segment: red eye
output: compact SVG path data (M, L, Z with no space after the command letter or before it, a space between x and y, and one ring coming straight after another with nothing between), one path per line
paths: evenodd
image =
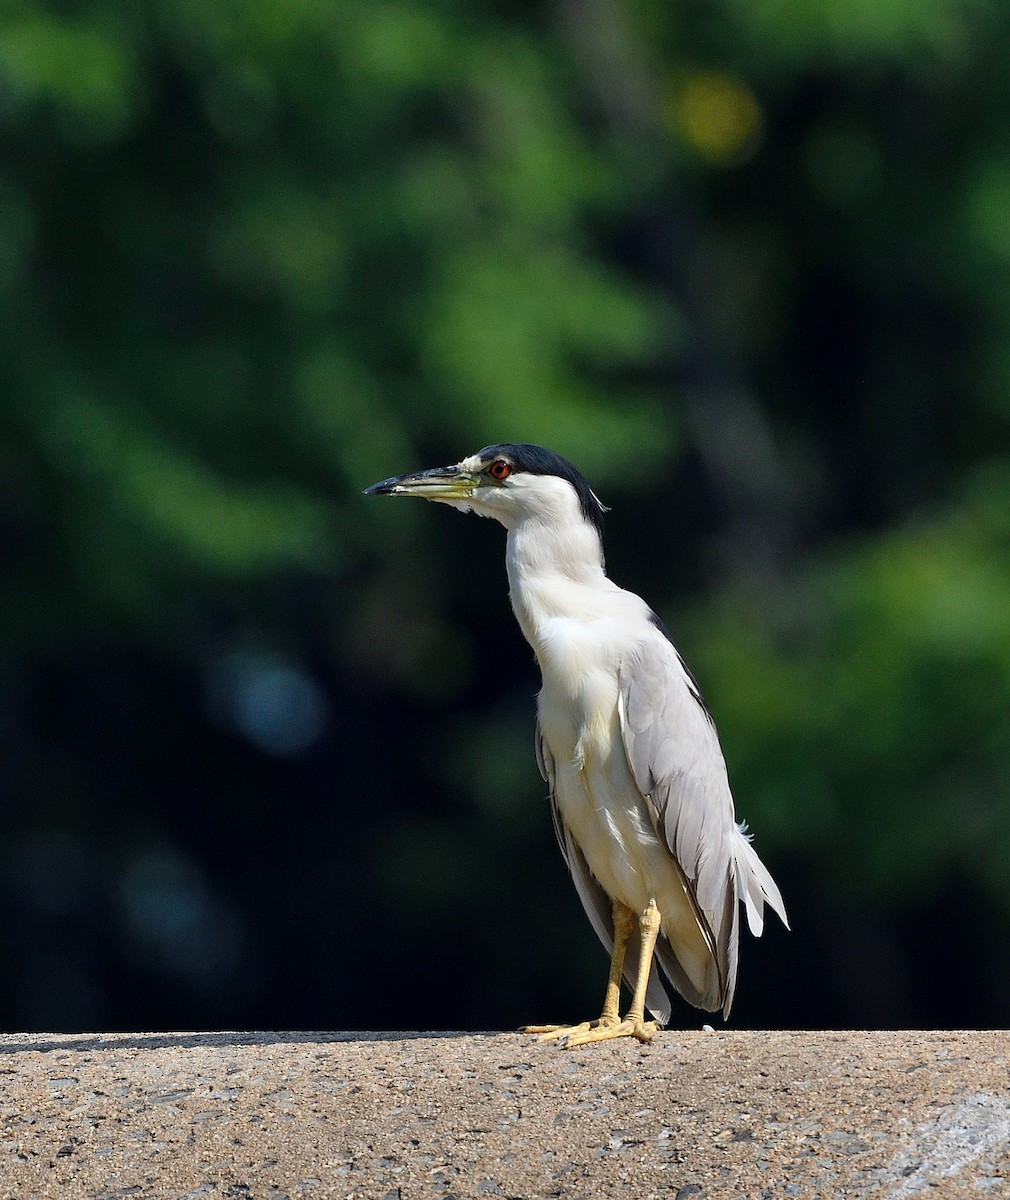
M488 473L495 479L501 481L507 478L512 473L512 467L508 462L502 459L498 459L491 463L488 469Z

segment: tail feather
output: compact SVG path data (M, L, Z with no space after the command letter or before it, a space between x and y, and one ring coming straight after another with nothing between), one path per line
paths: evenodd
M749 928L752 934L757 937L761 936L764 926L764 909L765 903L776 913L788 930L789 924L781 894L770 873L753 848L745 826L741 825L737 827L737 842L734 855L734 862L738 892L744 904Z

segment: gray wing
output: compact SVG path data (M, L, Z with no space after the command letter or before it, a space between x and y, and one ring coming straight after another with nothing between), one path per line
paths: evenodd
M698 995L676 960L676 947L662 938L656 952L667 974L686 998L697 1006L729 1013L735 989L739 924L739 900L744 902L752 934L761 935L765 902L786 922L780 893L736 820L724 760L712 718L677 650L657 627L639 645L638 652L621 666L619 706L623 741L632 775L687 886L718 968L718 994Z
M613 952L613 920L611 899L593 876L583 855L565 825L556 801L554 759L543 737L538 719L536 727L535 742L536 758L540 772L550 789L552 819L560 847L587 915L595 931L609 954ZM647 1008L663 1026L669 1021L671 1010L670 1000L653 965L646 996ZM635 986L635 972L639 958L638 935L636 931L628 945L624 975L630 987Z

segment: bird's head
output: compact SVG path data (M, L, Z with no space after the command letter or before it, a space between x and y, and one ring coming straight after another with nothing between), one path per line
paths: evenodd
M486 447L457 464L399 476L384 480L365 489L365 495L409 495L449 504L460 509L496 519L508 529L525 518L561 526L574 522L586 521L600 533L604 507L579 471L563 457L540 446L520 443L506 443Z

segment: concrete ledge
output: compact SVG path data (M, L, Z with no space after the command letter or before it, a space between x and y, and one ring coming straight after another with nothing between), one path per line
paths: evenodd
M1003 1032L798 1033L668 1032L647 1047L623 1041L569 1052L514 1034L231 1033L2 1036L0 1040L0 1199L150 1197L268 1200L330 1197L395 1200L417 1197L613 1197L709 1200L725 1197L1010 1196L1010 1035Z

